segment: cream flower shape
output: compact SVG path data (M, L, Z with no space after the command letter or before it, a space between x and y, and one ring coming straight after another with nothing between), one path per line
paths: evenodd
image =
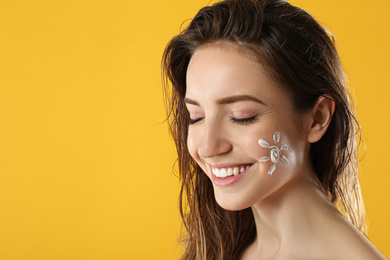
M280 148L275 145L278 144L280 140L280 132L276 131L273 136L273 140L275 144L274 146L271 146L268 142L263 139L259 139L258 143L261 147L270 149L270 157L268 156L264 156L262 157L257 161L262 162L266 162L270 160L271 160L273 164L270 169L269 168L268 174L272 175L273 173L276 169L276 164L280 161L284 164L288 164L288 159L285 155L281 155L281 151L285 151L289 149L287 144L283 144Z

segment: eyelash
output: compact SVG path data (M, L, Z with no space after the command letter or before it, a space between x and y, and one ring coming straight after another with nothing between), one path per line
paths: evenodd
M234 122L235 123L242 125L244 125L249 124L253 122L257 119L257 115L252 117L246 118L242 118L238 119L236 118L230 117L230 120Z
M196 123L202 119L203 118L199 118L194 120L190 119L189 120L189 125L192 125Z
M257 119L257 115L252 117L246 118L242 118L238 119L233 117L230 117L230 119L231 121L240 125L244 125L249 124L253 122ZM203 119L204 118L199 118L194 120L190 119L189 120L189 125L191 125L195 124L199 121Z

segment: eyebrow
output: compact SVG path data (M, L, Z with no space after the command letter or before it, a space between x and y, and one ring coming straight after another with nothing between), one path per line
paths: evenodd
M221 105L224 104L229 104L242 101L252 101L264 105L264 102L263 102L259 99L250 95L234 95L236 96L231 96L222 98L217 100L216 103ZM185 98L184 101L185 103L199 106L199 104L197 101L187 98Z

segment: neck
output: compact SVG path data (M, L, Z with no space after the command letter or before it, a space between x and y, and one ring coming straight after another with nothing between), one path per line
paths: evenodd
M252 206L257 232L257 236L253 247L255 251L267 258L273 258L278 255L294 254L294 248L300 248L305 244L309 245L313 237L321 234L320 232L325 228L323 224L328 223L330 219L338 218L342 215L329 200L316 178L313 171L308 171L307 174L303 174L267 198Z

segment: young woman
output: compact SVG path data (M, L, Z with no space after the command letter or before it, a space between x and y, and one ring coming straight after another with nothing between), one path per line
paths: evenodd
M188 27L168 44L163 57L163 69L166 77L172 84L172 90L166 88L169 110L170 128L176 143L181 181L180 208L187 235L182 259L386 259L364 236L364 209L357 176L356 134L359 128L351 107L339 58L330 36L308 13L281 0L233 0L220 2L200 10Z

